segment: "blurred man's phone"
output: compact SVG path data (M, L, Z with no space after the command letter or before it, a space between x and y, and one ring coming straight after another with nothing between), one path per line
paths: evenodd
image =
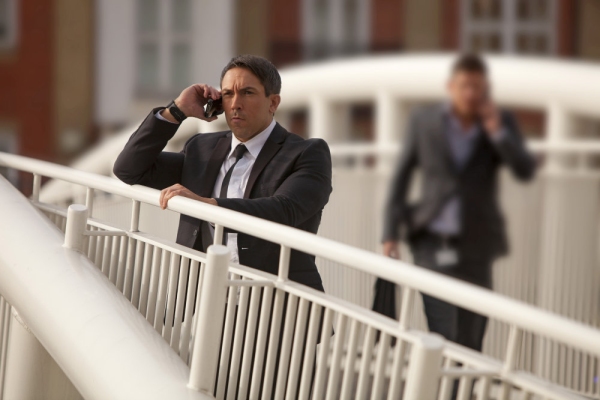
M214 99L208 99L208 101L205 107L204 115L206 118L210 118L221 114L224 112L222 105L222 99L212 100Z

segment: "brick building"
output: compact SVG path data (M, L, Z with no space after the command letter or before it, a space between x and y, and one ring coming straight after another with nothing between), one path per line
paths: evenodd
M378 53L473 50L489 52L571 58L600 61L600 2L595 0L200 0L0 0L0 149L52 161L67 162L90 146L101 136L133 123L143 117L152 106L168 102L184 87L194 82L218 83L219 68L232 56L241 53L252 53L266 56L281 66L341 57ZM353 105L353 131L349 137L367 141L372 136L372 105ZM531 135L540 134L544 119L542 115L521 110L519 114L522 123ZM293 118L294 130L305 134L306 114L301 111Z
M0 88L0 149L42 159L54 160L67 160L82 149L90 139L93 130L92 111L93 70L92 65L92 10L90 1L66 0L0 0Z
M288 1L264 0L257 1L239 0L237 51L264 55L280 66L337 57L351 57L365 54L436 51L475 51L493 54L512 54L600 61L600 2L595 0L295 0ZM349 136L360 140L371 139L373 134L371 105L353 107L353 133ZM542 113L525 110L515 110L526 133L530 136L542 136L545 117ZM293 118L295 131L302 133L306 125L304 113L299 113ZM593 132L600 134L596 124Z
M394 52L474 50L501 53L530 54L600 60L600 44L597 39L600 35L600 4L594 0L294 0L282 2L274 0L238 0L238 16L237 47L239 51L263 54L281 65L335 56L379 52Z

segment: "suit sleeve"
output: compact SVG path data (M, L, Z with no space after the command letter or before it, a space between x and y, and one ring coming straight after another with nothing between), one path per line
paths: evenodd
M297 159L292 173L285 179L272 196L253 199L243 199L231 198L215 199L219 206L271 221L294 227L299 225L323 209L327 203L332 189L332 168L330 152L326 142L321 139L312 139L310 144Z
M503 131L501 137L497 140L492 141L503 163L509 167L516 178L525 181L531 180L534 176L536 167L536 161L526 148L523 138L517 123L512 115L508 113L504 113L502 117L503 119Z
M411 116L407 129L401 156L392 179L387 202L385 209L384 224L383 241L395 241L399 240L400 236L399 232L401 223L406 222L407 212L407 195L414 170L418 163L418 151L417 147L418 133L416 121L417 116L414 112Z
M161 190L181 181L185 149L181 153L166 152L162 151L168 142L175 134L180 124L175 124L156 118L155 113L161 109L157 108L152 111L130 138L115 162L113 169L114 174L121 180L129 185L139 184Z

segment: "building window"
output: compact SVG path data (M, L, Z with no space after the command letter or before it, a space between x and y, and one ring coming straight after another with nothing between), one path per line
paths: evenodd
M137 0L137 86L137 90L140 95L149 95L168 96L177 94L183 89L191 84L191 42L192 38L191 23L192 0Z
M342 56L362 53L368 50L370 22L370 1L362 0L303 0L303 37L304 57L309 60L320 59L336 56Z
M462 46L463 51L498 53L506 53L540 55L550 55L556 53L557 7L557 0L462 0Z
M0 0L0 50L5 50L14 48L16 46L17 36L17 25L18 21L17 14L17 0Z

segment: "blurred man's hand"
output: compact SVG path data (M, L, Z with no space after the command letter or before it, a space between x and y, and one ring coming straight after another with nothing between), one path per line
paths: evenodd
M198 118L210 122L216 120L216 116L207 119L204 115L204 108L209 98L216 100L222 97L219 90L209 85L203 84L195 84L183 90L179 96L175 99L175 103L180 110L188 117ZM161 112L162 116L172 122L178 122L171 114L167 108Z
M480 114L482 123L487 133L493 138L499 134L501 126L501 116L498 108L491 100L487 100L480 108Z
M400 256L399 243L395 241L387 241L383 243L383 252L385 256L390 257L396 259L400 259Z

